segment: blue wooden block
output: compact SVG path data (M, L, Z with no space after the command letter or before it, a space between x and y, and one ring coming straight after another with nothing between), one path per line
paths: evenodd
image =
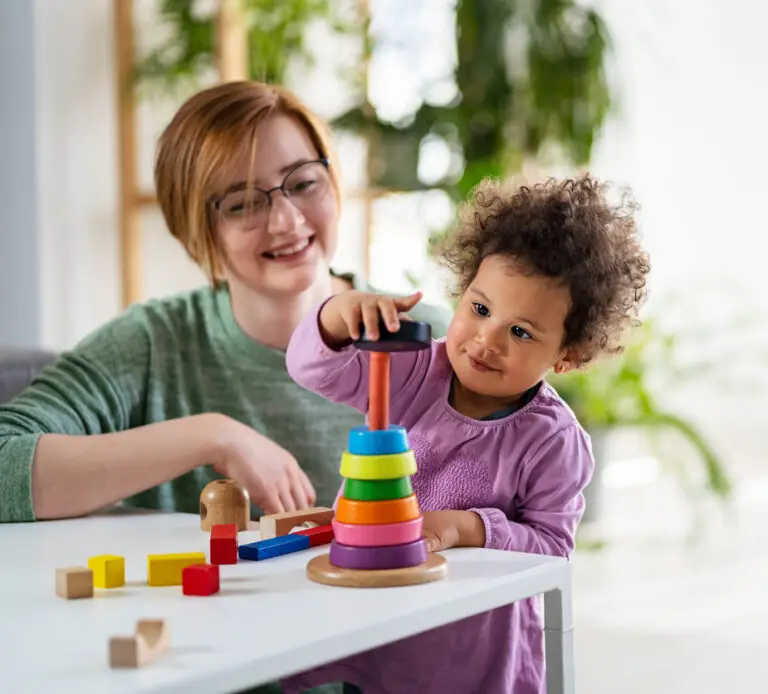
M304 535L290 534L283 536L259 541L238 546L238 554L241 559L259 561L310 548L310 538Z

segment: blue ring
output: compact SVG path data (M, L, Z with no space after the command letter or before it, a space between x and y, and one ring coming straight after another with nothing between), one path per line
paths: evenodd
M407 453L410 449L406 428L391 424L387 430L370 430L365 426L353 428L349 433L348 444L348 452L353 455L386 455Z

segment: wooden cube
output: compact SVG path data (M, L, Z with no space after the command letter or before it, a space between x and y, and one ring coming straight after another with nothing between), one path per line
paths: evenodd
M185 567L182 572L182 591L184 595L207 596L220 592L220 574L218 565L204 564L198 564Z
M123 557L115 555L100 555L89 558L88 563L88 567L93 571L95 587L105 589L119 587L125 585L125 562Z
M70 599L89 598L93 596L94 581L93 580L93 571L87 567L64 567L56 569L56 594L65 599Z
M234 524L219 524L213 526L211 530L210 543L210 563L218 565L221 564L237 564L238 551L237 526Z

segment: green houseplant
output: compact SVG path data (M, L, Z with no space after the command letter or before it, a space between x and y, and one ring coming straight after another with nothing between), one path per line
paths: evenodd
M592 482L585 492L588 508L584 520L595 520L600 508L601 474L605 462L602 458L606 436L621 428L640 428L655 445L657 456L661 461L674 462L664 446L665 436L672 434L682 438L694 453L701 466L703 482L697 486L684 485L723 500L730 498L732 486L725 464L697 426L683 416L664 407L659 395L681 385L691 376L701 375L710 363L706 360L682 365L680 356L682 341L681 333L670 331L663 326L660 316L648 316L632 333L624 351L618 355L600 360L586 369L553 376L549 380L573 410L581 423L592 436L597 468ZM685 466L676 465L678 472L685 472Z

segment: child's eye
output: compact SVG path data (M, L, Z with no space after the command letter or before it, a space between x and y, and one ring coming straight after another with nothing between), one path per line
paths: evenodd
M479 315L485 317L489 316L490 312L488 308L484 305L478 302L473 302L472 304L474 312Z
M521 327L516 325L511 328L512 334L517 338L525 340L530 340L533 336Z

